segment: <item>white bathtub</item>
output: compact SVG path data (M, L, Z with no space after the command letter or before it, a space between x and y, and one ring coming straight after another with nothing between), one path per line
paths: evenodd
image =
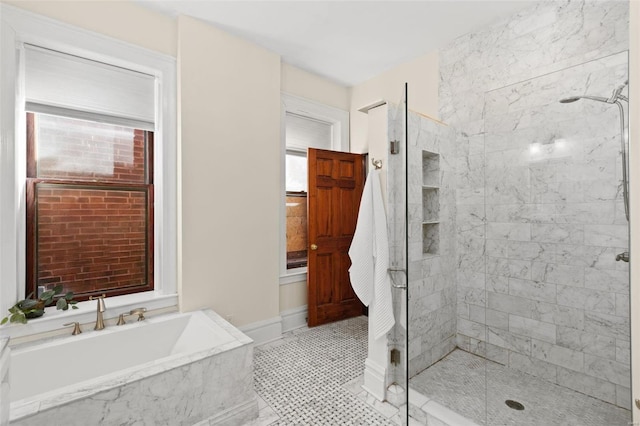
M75 425L193 425L197 423L228 425L240 424L257 416L257 405L253 387L252 341L211 310L160 316L118 327L114 326L48 342L12 349L10 364L11 425L50 425L53 418L56 424Z

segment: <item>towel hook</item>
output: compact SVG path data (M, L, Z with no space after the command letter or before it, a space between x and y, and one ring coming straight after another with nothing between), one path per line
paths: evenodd
M373 157L372 159L372 163L376 170L381 169L382 167L382 160L375 160Z

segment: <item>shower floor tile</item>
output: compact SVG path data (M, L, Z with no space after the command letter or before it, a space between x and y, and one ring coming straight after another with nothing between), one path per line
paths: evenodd
M499 425L564 426L628 426L631 421L630 411L504 366L458 349L410 380L410 392L416 391L480 425L495 426ZM506 406L505 400L515 400L524 405L525 409L519 412Z
M309 329L305 328L289 333L281 340L254 348L254 380L256 392L277 415L276 420L270 423L261 423L275 426L332 425L394 426L400 424L397 409L394 413L385 404L379 412L364 399L362 395L354 392L353 384L363 372L367 351L367 317L359 317Z

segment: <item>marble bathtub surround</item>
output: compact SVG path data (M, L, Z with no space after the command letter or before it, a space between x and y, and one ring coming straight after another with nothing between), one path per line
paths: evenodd
M8 426L10 413L9 414L10 402L9 374L10 362L10 349L8 345L9 341L9 338L0 338L0 426Z
M142 323L136 323L100 332L98 338L115 338L123 330L147 327L162 321L181 320L186 316L199 315L194 328L189 328L192 318L172 349L170 355L104 375L13 402L11 406L11 425L50 425L52 417L60 424L88 424L162 424L191 425L201 422L213 425L241 424L257 417L258 408L253 386L253 342L211 310L186 314L179 314L150 318ZM62 344L92 337L88 334L66 338ZM194 336L200 344L192 350ZM51 342L43 345L59 344Z

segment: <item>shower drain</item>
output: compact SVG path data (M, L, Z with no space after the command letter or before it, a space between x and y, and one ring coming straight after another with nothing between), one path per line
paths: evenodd
M512 400L506 400L505 403L508 407L513 409L516 410L524 410L524 405L516 401Z

